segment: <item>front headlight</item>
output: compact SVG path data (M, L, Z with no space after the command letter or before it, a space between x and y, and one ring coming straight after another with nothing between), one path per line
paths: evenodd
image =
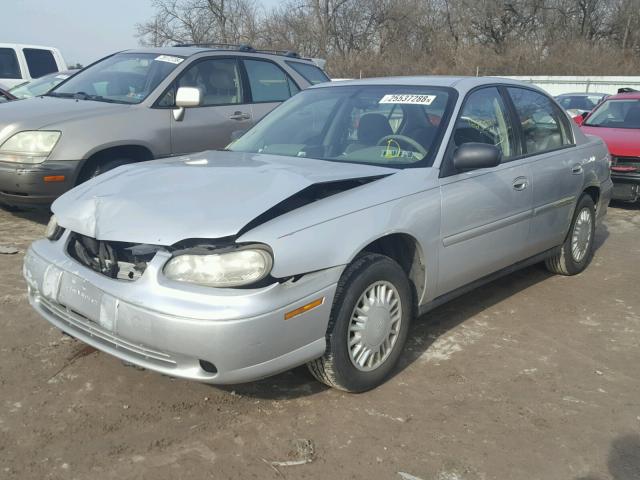
M45 237L50 240L55 241L61 237L64 232L64 228L63 228L58 225L56 216L52 215L49 221L45 231Z
M33 164L42 163L49 155L57 143L61 135L60 131L24 131L15 134L4 142L0 147L0 161Z
M187 253L178 255L169 260L164 268L164 275L173 280L215 287L234 287L252 284L264 278L270 273L273 264L272 255L264 248L247 248L239 250L216 254L191 254Z

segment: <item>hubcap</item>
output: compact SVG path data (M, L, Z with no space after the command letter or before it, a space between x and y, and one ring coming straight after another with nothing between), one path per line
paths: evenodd
M591 211L587 208L583 208L579 213L576 219L573 231L571 243L571 250L573 258L577 262L581 262L586 255L590 246L592 233L592 216Z
M402 307L399 294L394 286L386 281L378 281L367 287L358 300L351 316L348 334L348 346L350 359L357 369L363 371L370 371L374 370L384 363L391 353L399 335L402 318Z

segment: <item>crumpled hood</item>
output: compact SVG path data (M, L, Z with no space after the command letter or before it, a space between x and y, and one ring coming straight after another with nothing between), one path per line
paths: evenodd
M19 101L5 103L0 106L0 143L17 131L26 130L36 130L50 126L55 129L66 121L102 114L108 114L112 112L132 107L127 105L115 104L86 100L79 100L48 97L36 97Z
M390 168L267 155L209 151L185 157L179 157L120 167L78 186L55 201L52 207L60 225L75 232L102 240L168 245L190 238L222 238L236 235L245 225L270 208L310 185L346 179L352 179L391 174L398 171Z

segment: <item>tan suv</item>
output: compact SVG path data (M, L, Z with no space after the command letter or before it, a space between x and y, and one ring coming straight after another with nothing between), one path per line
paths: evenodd
M25 101L5 104L0 108L0 203L16 206L48 204L61 194L83 181L120 165L198 151L225 147L234 136L250 127L281 102L311 85L330 80L315 62L291 52L257 50L248 46L216 45L191 45L123 51L104 58L64 81L46 95Z

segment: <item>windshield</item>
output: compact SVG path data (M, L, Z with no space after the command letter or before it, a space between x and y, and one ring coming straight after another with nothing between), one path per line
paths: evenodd
M635 129L640 128L640 99L615 99L611 100L607 100L589 116L583 125L589 126L600 127L618 128Z
M136 104L142 102L176 67L180 63L184 60L182 57L144 53L120 53L107 58L87 68L53 90L49 95L60 97L71 97L115 103Z
M227 148L233 151L271 154L342 162L371 164L399 168L430 166L437 149L443 129L450 112L455 94L452 89L432 87L381 86L342 86L306 90L296 95L269 114L251 130Z
M558 97L558 101L562 107L568 110L576 109L590 111L598 104L602 97L600 96L588 96L562 96Z
M57 72L52 74L46 75L35 80L23 83L14 87L9 90L11 94L20 99L30 98L36 96L43 95L64 80L70 77L73 73L61 73Z

